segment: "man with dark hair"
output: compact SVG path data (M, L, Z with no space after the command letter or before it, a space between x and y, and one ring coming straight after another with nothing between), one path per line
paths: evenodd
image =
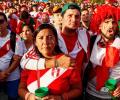
M80 28L80 14L81 16L80 7L75 3L68 3L63 6L65 7L63 7L61 12L62 16L62 29L60 33L58 33L59 43L60 48L64 53L69 55L70 56L74 59L73 61L74 63L70 63L73 64L75 63L75 66L80 72L81 73L81 77L83 76L83 72L85 68L85 64L89 56L89 38L87 32L86 34L86 29L82 28Z
M33 28L35 24L34 20L27 11L22 11L20 14L20 20L18 22L16 29L16 33L19 34L22 32L22 27L25 25L33 26Z
M91 65L88 67L92 67L90 72L89 74L89 78L87 86L85 100L111 100L115 99L116 100L120 100L120 61L120 38L118 35L118 22L115 9L113 6L106 5L102 5L97 8L97 11L93 16L90 23L90 29L92 32L97 33L97 36L93 45L93 46L90 58Z
M10 39L12 32L7 28L8 26L8 24L6 16L4 13L0 12L0 42L1 40L0 45L0 90L4 88L6 89L6 92L8 96L8 100L17 100L18 92L17 94L19 81L20 76L19 67L18 68L20 60L23 54L23 51L21 39L17 34L15 40L16 41L15 46L15 51L13 51L11 44L11 37Z
M89 29L89 24L90 18L89 11L86 9L82 9L81 14L81 26L87 29Z

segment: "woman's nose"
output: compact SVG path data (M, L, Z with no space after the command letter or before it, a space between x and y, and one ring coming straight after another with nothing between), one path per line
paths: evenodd
M47 38L44 38L43 41L44 44L47 44L48 42Z

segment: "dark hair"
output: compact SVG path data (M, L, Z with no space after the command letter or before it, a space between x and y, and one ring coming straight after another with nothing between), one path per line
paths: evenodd
M52 13L61 13L62 9L63 8L60 8L55 11Z
M80 12L87 11L89 12L88 9L84 8L80 10L82 11Z
M3 16L6 22L7 22L7 18L5 14L6 13L0 12L0 16Z
M67 8L72 9L77 9L80 13L81 15L80 8L78 8L78 7L74 5L71 5ZM66 11L65 11L62 13L61 14L63 17Z
M34 27L31 25L24 24L22 27L22 29L25 25L26 26L32 31L33 34L34 30Z
M34 4L30 7L37 7L37 4Z
M22 11L20 14L20 19L28 19L30 15L29 14L27 11Z
M35 30L34 34L33 32L34 38L34 42L35 40L37 35L41 30L45 29L49 29L53 32L53 36L54 35L56 40L56 44L55 49L54 49L56 54L62 53L62 52L59 47L58 45L58 41L57 32L53 25L51 24L44 23L46 24L42 24L36 29L38 30ZM44 57L43 56L39 51L37 47L35 45L35 50L37 54L39 54L40 57Z

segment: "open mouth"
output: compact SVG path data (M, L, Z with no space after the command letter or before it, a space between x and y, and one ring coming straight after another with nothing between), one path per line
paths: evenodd
M110 34L114 34L114 30L113 29L109 29L108 31Z

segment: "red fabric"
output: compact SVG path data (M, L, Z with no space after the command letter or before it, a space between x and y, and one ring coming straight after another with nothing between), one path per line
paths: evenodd
M80 87L81 89L81 80L80 75L78 70L72 69L70 69L68 70L58 78L54 80L50 85L49 83L48 89L49 87L50 94L60 95L71 90L71 87ZM33 70L23 70L21 73L21 82L23 82L28 85L32 82L36 81L37 79L37 72L39 71ZM47 67L46 69L40 70L39 69L40 77L46 73L49 69Z
M77 34L73 36L69 36L69 37L66 35L62 34L62 36L64 39L68 52L71 52L73 49L78 38ZM83 70L83 63L85 59L85 53L83 49L77 54L75 61L76 61L76 65L75 65L77 69L81 72L81 75L84 75L82 74ZM71 40L72 40L72 41L71 42Z
M71 52L73 49L78 38L78 35L77 34L73 36L69 36L69 38L67 35L61 34L65 42L68 52Z
M68 71L61 76L59 77L60 78L54 81L55 84L51 83L49 86L50 91L51 89L51 94L59 94L57 95L62 94L69 91L71 86L76 87L78 87L78 84L80 88L81 84L81 80L79 76L80 76L79 71L75 70L73 70L69 71L71 70ZM66 80L66 76L67 78L69 75L69 80Z
M112 3L117 2L117 0L106 0L107 2L111 2Z
M16 29L16 33L19 34L22 32L22 26L23 22L21 21L20 21L17 26Z
M76 64L77 65L75 65L78 70L80 71L81 75L82 76L83 76L83 72L84 68L83 63L85 60L85 53L83 49L77 54L76 60L75 58Z
M3 8L1 4L0 6L0 10L3 10Z
M104 66L104 62L102 66L97 66L96 69L96 84L97 82L96 86L96 90L100 90L102 86L103 87L105 84L105 83L108 78L109 74L109 67Z
M9 22L11 29L15 34L16 32L17 23L16 19L11 18Z
M7 54L10 49L9 45L10 47L10 41L8 41L4 44L5 45L1 47L0 50L0 57L5 56L3 55Z
M33 48L32 50L28 51L26 55L25 54L26 60L28 58L33 59L37 59L35 60L39 59L36 53L35 54L35 49Z
M35 30L36 29L41 25L41 22L38 20L36 20Z
M119 50L116 48L111 46L107 46L106 49L106 55L103 61L102 66L97 66L96 69L96 77L97 75L96 80L97 84L96 89L99 90L101 89L101 86L102 88L109 77L109 71L110 67L115 67L115 66L118 62L120 60L119 55Z
M120 20L120 7L119 7L115 9L116 11L117 20Z
M117 48L109 46L107 46L106 49L106 53L105 62L105 66L108 67L114 67L118 62L120 60L119 55L119 50Z

